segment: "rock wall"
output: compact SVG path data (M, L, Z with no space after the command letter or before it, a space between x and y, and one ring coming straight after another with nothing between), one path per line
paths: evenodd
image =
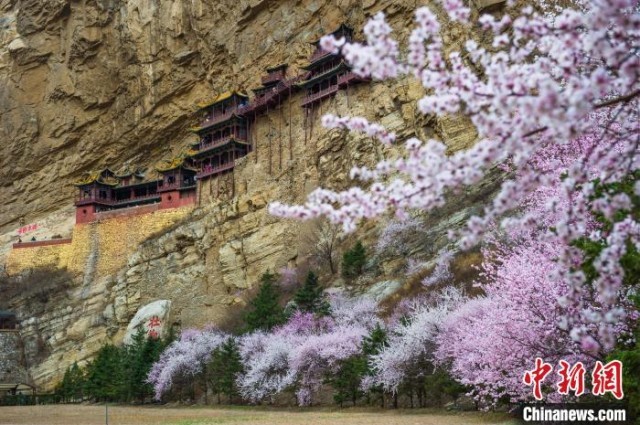
M129 255L134 252L139 244L155 233L162 231L187 215L192 207L157 211L146 214L127 214L97 221L93 223L76 225L73 230L71 243L57 245L15 249L10 251L6 260L6 271L11 275L19 274L29 269L52 267L66 270L76 276L82 276L87 282L114 274L124 266Z
M24 362L21 337L19 333L12 331L0 331L0 382L13 383L29 383L29 378L27 369Z
M390 1L336 0L328 3L315 0L288 0L275 2L267 0L208 1L194 0L0 0L1 23L0 48L0 134L3 141L0 151L0 233L16 228L21 218L29 223L68 204L73 194L72 181L87 171L129 162L134 165L148 166L183 149L192 138L187 129L195 124L193 116L195 102L229 89L258 87L264 67L284 62L291 64L293 72L304 64L313 47L307 43L344 21L360 30L366 16L385 9L398 29L406 28L415 4L413 0Z

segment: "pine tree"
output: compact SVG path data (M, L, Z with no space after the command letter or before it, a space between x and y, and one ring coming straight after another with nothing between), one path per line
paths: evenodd
M347 251L343 254L342 269L342 276L348 279L353 279L361 275L366 261L366 251L363 245L360 241L357 241L353 248Z
M146 380L153 363L158 360L164 344L161 340L154 338L148 338L145 333L144 328L140 327L137 333L133 336L131 344L122 348L126 359L123 365L125 369L123 381L123 395L127 401L135 399L141 402L153 392L152 387Z
M368 336L364 337L361 348L361 353L342 362L341 366L337 374L329 378L327 382L331 384L334 390L334 400L342 407L344 402L351 401L355 407L357 401L363 394L361 387L362 379L366 376L373 376L375 372L370 364L370 358L379 352L386 343L386 332L378 323ZM381 384L373 387L369 391L372 393L381 395L381 405L384 406L384 396Z
M362 379L367 370L367 361L365 356L361 354L342 361L339 371L335 375L330 377L327 382L332 385L334 392L334 400L342 407L344 402L349 401L355 406L357 401L362 395L360 387Z
M258 293L251 303L252 309L247 315L245 319L246 323L246 330L249 332L257 330L263 330L267 331L280 324L284 323L285 319L284 309L279 305L278 301L279 295L275 286L276 276L269 272L265 272L261 279L261 286Z
M309 271L302 287L295 294L294 298L297 308L301 311L314 313L322 315L328 315L330 311L330 306L324 296L323 288L319 284L317 276L313 271Z
M387 332L377 323L375 327L368 336L363 339L362 350L366 360L364 376L375 377L376 372L371 363L371 360L373 356L378 354L387 344ZM380 406L384 408L385 396L385 392L382 384L370 386L368 391L367 398L369 400L370 395L377 395L380 400Z
M108 400L110 401L123 399L124 379L123 350L111 345L106 345L101 348L96 357L87 367L87 373L86 390L88 395L96 400Z
M65 402L69 401L71 397L71 379L70 377L71 369L70 367L66 370L61 382L56 386L55 393L62 398L62 401Z
M70 401L82 400L84 395L85 377L84 372L78 365L75 361L69 370L69 393Z
M214 350L211 362L209 366L210 380L211 387L214 393L218 395L218 402L220 405L220 395L226 395L230 404L233 398L238 395L236 383L236 378L243 370L241 358L235 338L230 338L223 344Z

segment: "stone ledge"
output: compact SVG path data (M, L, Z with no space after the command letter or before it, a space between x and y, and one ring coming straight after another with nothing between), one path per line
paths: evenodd
M13 243L13 249L30 248L34 248L38 247L58 245L65 244L70 244L73 240L70 238L63 239L55 239L43 241L35 241L29 242Z

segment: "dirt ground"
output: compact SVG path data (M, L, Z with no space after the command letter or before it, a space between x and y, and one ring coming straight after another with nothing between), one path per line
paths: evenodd
M108 406L108 425L207 425L211 424L276 425L332 425L337 424L360 425L444 425L489 424L511 425L516 423L504 415L476 413L452 413L440 410L402 410L328 409L272 409L256 407L156 407ZM97 405L47 405L42 406L0 407L0 424L31 425L105 425L105 407Z

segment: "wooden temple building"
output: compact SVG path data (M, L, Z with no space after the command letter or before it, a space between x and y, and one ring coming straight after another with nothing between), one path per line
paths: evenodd
M225 92L204 103L198 104L200 125L192 130L198 137L185 155L166 162L156 168L157 174L154 179L137 170L117 173L107 169L87 176L76 184L78 191L75 203L77 224L91 222L100 217L95 215L101 212L159 203L158 208L174 208L196 203L198 190L203 188L198 182L232 171L235 165L235 160L245 156L253 150L251 129L258 116L278 107L288 97L300 90L306 90L300 105L308 111L316 104L353 84L364 80L352 72L341 55L323 51L318 40L312 43L316 48L302 74L287 76L288 64L281 64L266 69L266 75L261 78L261 86L253 89L254 97L250 101L247 95L239 91ZM342 37L352 42L353 30L344 24L330 34L338 38Z
M78 191L75 201L76 211L76 223L88 223L96 220L96 213L151 204L159 204L158 208L170 208L194 202L196 189L195 178L195 171L180 163L174 166L169 166L158 170L160 175L156 178L149 178L140 170L117 173L107 168L100 172L91 174L76 183Z
M250 151L248 121L244 115L249 108L248 95L234 91L224 93L207 103L199 105L202 120L200 127L193 129L200 139L193 145L188 154L193 165L198 170L197 175L198 180L206 179L233 169L235 160L246 155Z
M252 90L254 94L254 97L250 104L250 109L246 112L252 112L254 116L264 112L268 112L269 108L275 108L287 97L291 96L292 92L297 91L295 83L299 81L300 77L296 76L289 78L287 75L288 64L281 64L274 67L266 68L267 74L261 78L261 86Z
M315 45L315 50L309 60L309 64L302 68L308 71L297 85L306 91L306 96L302 101L301 106L307 108L311 107L324 99L332 96L340 90L346 88L351 84L363 81L363 79L351 71L349 66L345 62L342 55L329 52L322 49L320 45L320 40L311 43ZM349 27L343 24L336 30L329 34L337 38L345 38L347 42L353 41L353 30Z
M197 182L196 178L197 170L191 166L190 161L183 157L179 157L162 164L155 168L161 177L158 182L157 191L160 195L160 208L175 208L184 206L195 203L196 199L197 186Z

